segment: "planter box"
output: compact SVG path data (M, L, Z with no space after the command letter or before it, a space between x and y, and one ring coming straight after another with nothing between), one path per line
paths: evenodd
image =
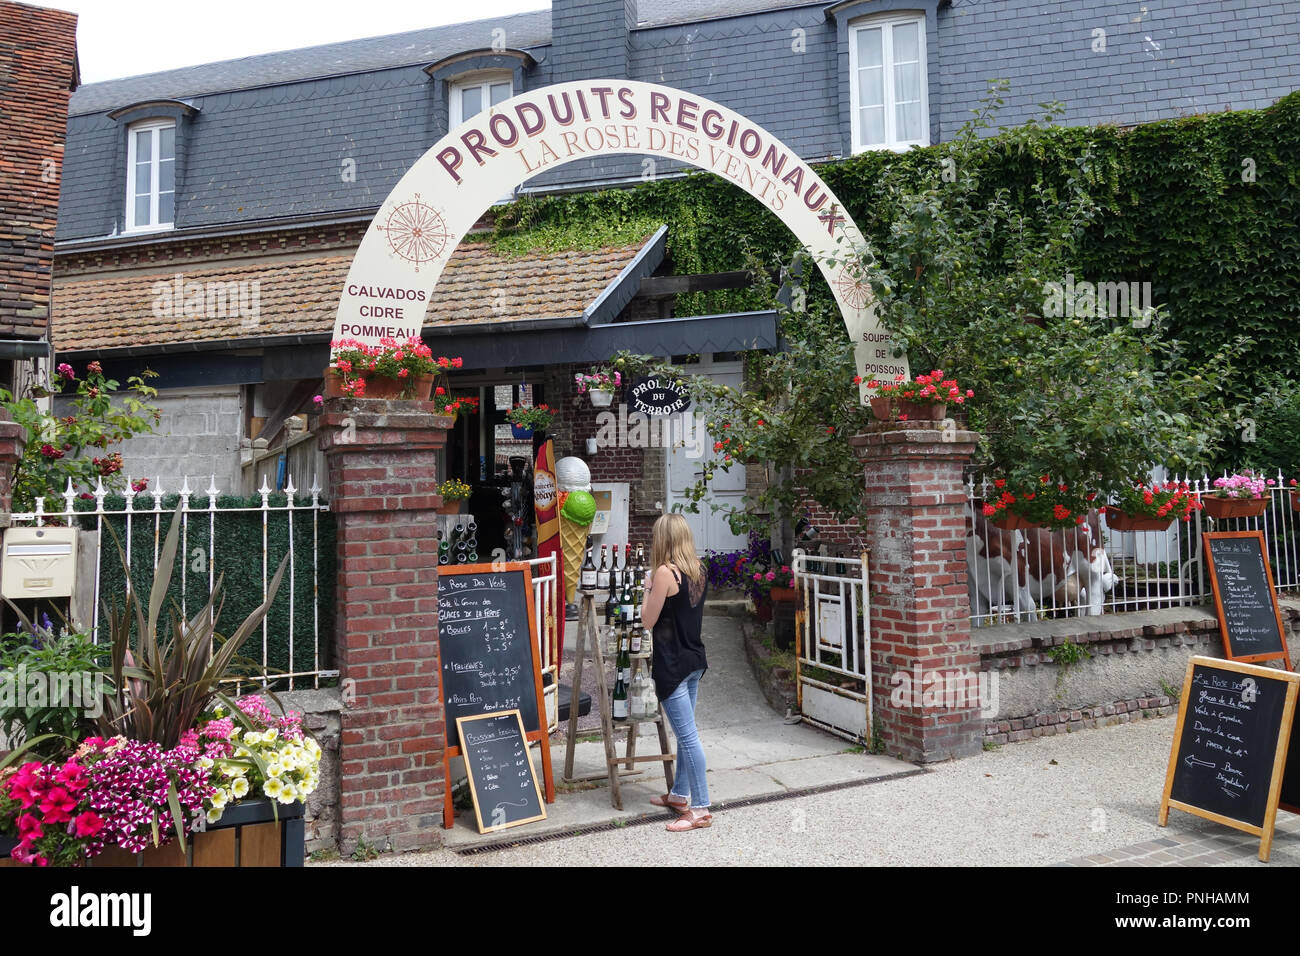
M1004 511L1002 516L995 518L989 519L990 523L1002 530L1019 530L1037 527L1037 525L1025 518L1017 514Z
M1204 507L1204 512L1207 516L1217 519L1225 519L1255 517L1263 515L1268 503L1268 498L1222 498L1210 496L1202 496L1201 500Z
M1134 516L1123 512L1112 506L1108 506L1105 510L1107 525L1111 530L1120 532L1135 531L1153 531L1157 532L1166 530L1177 519L1169 518L1156 518L1145 516Z
M147 849L141 853L129 853L116 847L108 848L85 865L94 867L303 867L305 857L304 808L301 802L273 807L271 801L264 799L231 805L226 811L221 821L204 831L191 834L187 842L187 852L182 852L179 842L174 840L164 847ZM0 835L0 868L25 866L10 859L10 852L18 840ZM278 822L273 811L278 809Z
M898 405L900 416L910 422L923 421L943 421L946 416L946 403L942 404L920 402L916 402L900 399Z

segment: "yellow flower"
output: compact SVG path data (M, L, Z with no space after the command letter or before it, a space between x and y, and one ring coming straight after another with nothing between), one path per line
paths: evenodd
M267 764L266 773L269 778L279 778L284 773L285 769L283 765L277 760L273 760Z
M286 804L295 802L299 797L299 792L297 788L291 784L287 784L282 787L278 799L280 803Z
M263 786L263 790L267 797L272 799L276 799L280 796L283 784L277 779L273 778L267 780Z
M214 807L208 810L205 816L207 824L214 824L220 821L220 820L224 814L224 809Z
M218 788L210 799L213 809L223 809L229 801L230 795L228 791L223 788Z
M231 793L235 799L241 799L247 796L250 788L247 779L240 777L235 779L231 785Z

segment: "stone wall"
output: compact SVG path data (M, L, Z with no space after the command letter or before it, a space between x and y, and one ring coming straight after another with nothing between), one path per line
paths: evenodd
M980 655L981 666L996 682L995 698L986 702L985 743L1001 744L1127 722L1137 718L1176 713L1188 660L1195 655L1223 657L1225 652L1216 617L1208 607L1185 607L975 628L971 639ZM1296 624L1300 621L1300 602L1285 598L1281 603L1292 661L1300 647ZM1079 646L1089 655L1073 663L1061 663L1059 648L1071 644Z
M343 703L340 691L336 688L286 692L276 695L285 709L302 713L304 726L320 746L322 751L319 788L306 800L304 816L306 848L307 853L336 849L340 835L338 809L340 788L339 769L339 751Z

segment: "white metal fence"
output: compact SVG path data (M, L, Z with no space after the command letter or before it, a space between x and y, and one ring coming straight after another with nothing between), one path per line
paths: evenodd
M1281 472L1265 494L1268 500L1264 513L1255 518L1213 519L1197 509L1186 523L1178 519L1165 531L1121 531L1110 528L1102 501L1081 528L1064 530L998 531L982 517L982 502L995 492L988 478L968 480L967 537L968 576L973 626L1198 604L1209 599L1209 584L1201 553L1202 531L1262 530L1277 590L1300 588L1300 515L1295 512ZM1212 477L1182 478L1192 492L1208 498L1213 492Z
M73 618L99 641L103 601L122 603L128 578L139 589L150 585L178 498L183 504L179 545L172 573L172 597L186 618L205 605L220 577L228 597L234 588L252 595L242 602L228 600L218 630L229 633L238 622L232 603L259 605L265 601L269 583L286 552L290 559L274 605L260 626L260 649L246 645L242 656L260 664L260 673L249 679L288 690L314 688L340 674L332 665L333 580L322 574L322 567L332 572L332 556L321 551L322 517L328 510L316 482L301 499L291 479L282 493L273 492L264 481L256 496L261 502L250 506L222 503L213 477L204 491L194 492L185 478L180 488L170 492L158 485L138 493L131 490L129 479L125 493L114 497L99 482L94 492L79 497L69 484L63 495L64 507L56 512L46 511L40 499L34 512L12 514L14 526L75 525L83 530L78 577L91 576L91 587L78 586L81 599L73 598ZM108 525L116 532L127 565L125 573ZM256 544L261 554L248 552ZM280 546L271 548L272 535Z

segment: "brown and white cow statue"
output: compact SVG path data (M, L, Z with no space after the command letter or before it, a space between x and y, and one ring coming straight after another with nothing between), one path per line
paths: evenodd
M966 510L967 526L968 582L973 612L980 617L1000 606L1011 606L1019 620L1029 619L1043 604L1055 608L1081 608L1073 613L1085 615L1101 615L1105 594L1112 590L1117 580L1102 543L1099 512L1091 511L1085 524L1064 531L1039 528L1012 531L1000 529L968 506Z

